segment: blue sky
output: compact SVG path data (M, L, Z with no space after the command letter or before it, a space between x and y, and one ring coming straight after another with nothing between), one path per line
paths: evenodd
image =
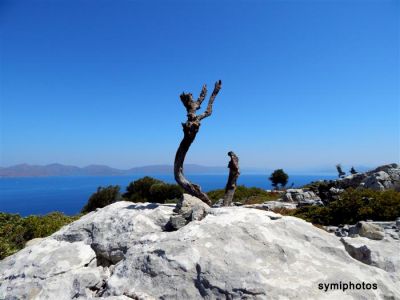
M205 82L211 90L215 80L222 79L223 87L215 102L213 115L204 120L199 133L187 157L187 162L208 165L226 165L228 150L235 150L243 167L305 169L333 166L337 163L372 166L399 161L399 118L400 46L399 1L155 1L145 0L120 1L86 0L18 1L2 0L0 4L0 31L1 167L21 163L44 164L55 162L74 165L103 164L123 168L152 164L171 164L182 135L181 122L185 121L185 111L179 99L181 91L192 92L196 97Z

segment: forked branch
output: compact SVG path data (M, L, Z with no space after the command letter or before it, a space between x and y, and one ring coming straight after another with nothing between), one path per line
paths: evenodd
M206 97L207 91L206 85L203 85L201 92L197 101L194 101L191 93L181 93L180 98L187 111L187 122L182 123L184 136L177 150L174 163L174 177L177 182L185 191L194 196L197 197L209 205L211 205L211 201L206 194L202 192L200 186L192 183L187 179L185 177L183 171L183 166L186 155L190 147L196 136L201 124L201 120L211 115L212 113L212 107L215 99L222 85L221 79L215 83L214 89L210 97L206 110L201 115L196 115L196 112L200 107Z
M222 83L221 80L220 80L215 83L214 89L208 103L206 110L199 116L198 117L199 121L211 115L212 113L212 106L216 97L218 93L221 88Z

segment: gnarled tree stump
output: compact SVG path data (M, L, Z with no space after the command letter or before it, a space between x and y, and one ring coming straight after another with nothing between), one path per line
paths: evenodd
M238 178L240 174L239 169L239 160L238 158L233 151L229 151L228 155L231 159L228 165L228 167L230 170L228 179L225 190L225 193L223 201L223 206L230 206L232 202L235 191L237 186L236 183Z
M188 151L197 134L201 124L201 120L211 115L213 103L222 85L221 79L215 83L214 89L209 99L206 110L201 115L196 115L196 111L200 109L202 103L205 99L207 92L206 85L203 85L199 98L195 102L191 93L181 93L180 98L187 111L187 122L182 123L184 136L177 150L174 163L174 177L178 184L188 193L200 199L209 205L211 205L211 201L206 194L202 192L200 186L192 183L187 179L185 177L183 173L183 165L186 154Z

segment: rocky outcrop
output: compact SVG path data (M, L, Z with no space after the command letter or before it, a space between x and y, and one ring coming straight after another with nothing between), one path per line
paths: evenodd
M400 281L400 257L399 253L400 247L400 241L394 241L389 238L384 239L381 241L373 240L363 237L357 237L353 238L349 237L345 237L340 239L344 245L347 252L354 258L364 263L384 270L391 273Z
M282 209L289 209L289 210L298 208L297 207L297 203L293 203L280 201L267 201L267 202L260 204L256 204L246 205L243 207L250 208L255 208L273 211L273 210Z
M187 194L183 194L179 201L177 202L176 206L173 211L175 214L170 217L170 219L165 228L170 231L177 230L192 221L199 221L203 219L209 211L210 207L205 203L199 199L191 195Z
M305 189L288 189L281 192L281 197L276 201L267 201L261 204L245 205L245 207L252 208L257 208L261 209L275 211L273 210L286 209L295 209L299 207L311 205L323 205L321 199L312 191Z
M337 237L298 218L282 216L268 211L238 207L211 208L202 221L194 220L176 231L165 231L165 225L174 213L172 205L136 204L122 201L97 210L66 226L51 236L38 241L0 262L0 299L153 299L381 299L400 299L400 284L398 276L389 267L378 262L372 255L369 264L351 256L345 246ZM319 284L339 283L344 282L377 284L377 289L320 290ZM368 240L376 244L384 241Z
M351 175L335 180L325 180L312 183L306 186L321 198L324 203L336 200L340 197L339 196L345 189L350 188L359 189L363 188L381 191L392 189L400 191L400 168L398 164L390 164L381 166L373 170L363 173L359 173Z
M399 165L395 164L389 164L387 165L381 166L373 170L364 173L360 173L352 175L347 176L342 179L337 180L337 187L343 189L351 187L356 188L361 187L376 190L380 190L395 189L400 188L400 169Z
M334 234L339 237L357 237L362 236L370 239L381 240L386 236L390 237L395 240L400 240L400 218L397 218L397 220L392 222L388 221L382 222L372 221L364 222L366 221L361 221L354 225L327 226L324 227L327 231Z
M357 235L371 239L376 240L381 240L384 238L385 234L383 229L379 226L370 222L361 221L356 224L356 225L349 228L349 234L350 236Z
M400 279L400 257L399 253L400 249L400 219L393 222L378 222L368 221L370 222L361 221L352 226L346 225L338 227L332 226L326 226L325 229L329 232L335 233L337 236L341 237L341 241L345 247L346 251L354 258L366 264L377 267L394 274Z
M283 195L281 201L295 203L299 206L312 205L323 205L323 204L320 197L318 196L312 191L301 189L287 189L285 193Z

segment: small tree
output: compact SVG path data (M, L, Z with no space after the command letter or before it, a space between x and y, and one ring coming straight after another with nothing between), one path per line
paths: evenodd
M272 187L273 185L275 189L278 189L278 185L280 184L282 189L287 184L289 177L283 170L284 169L278 169L274 171L269 178L269 179L272 183Z
M353 174L353 175L359 173L354 169L353 165L350 170L350 173Z
M150 201L151 196L150 191L152 185L157 184L163 183L163 182L157 179L147 176L144 177L130 183L127 188L127 192L123 195L127 200L135 202L143 202Z
M110 186L103 188L105 187L98 187L97 191L93 194L90 197L86 205L82 208L81 212L83 213L87 213L93 211L97 208L101 208L120 200L121 200L120 189L119 185L114 186Z

